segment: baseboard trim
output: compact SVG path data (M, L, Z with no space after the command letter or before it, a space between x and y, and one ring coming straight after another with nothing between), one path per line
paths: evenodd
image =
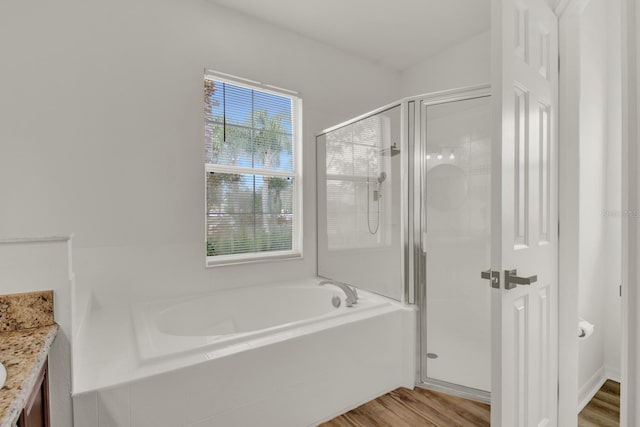
M615 381L619 383L621 382L621 373L619 368L617 368L605 367L606 375L607 378L611 380Z
M606 371L604 366L600 367L585 384L585 385L580 388L578 395L578 399L579 403L578 408L578 413L582 411L587 404L592 400L595 395L604 384L608 378L607 379Z

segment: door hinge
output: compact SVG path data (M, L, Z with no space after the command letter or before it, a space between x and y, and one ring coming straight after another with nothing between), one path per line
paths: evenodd
M619 297L622 297L622 284L620 284L619 287Z

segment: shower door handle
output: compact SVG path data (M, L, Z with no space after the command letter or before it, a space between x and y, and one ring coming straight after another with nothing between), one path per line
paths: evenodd
M484 279L490 280L492 288L500 289L500 273L497 271L487 270L481 272L481 278Z
M517 287L517 285L530 285L533 283L537 282L537 274L529 277L523 277L517 276L517 270L515 269L513 270L505 270L505 289L509 290Z

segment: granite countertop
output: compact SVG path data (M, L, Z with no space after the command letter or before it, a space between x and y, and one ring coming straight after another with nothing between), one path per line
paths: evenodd
M49 350L58 331L59 327L53 320L53 295L51 291L24 294L0 296L0 361L7 369L7 379L5 384L0 390L0 427L10 427L24 407L40 372L48 356Z

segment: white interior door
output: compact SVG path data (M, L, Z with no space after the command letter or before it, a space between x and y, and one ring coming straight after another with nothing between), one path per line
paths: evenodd
M558 250L557 207L557 149L558 25L556 16L544 0L492 0L492 80L495 121L492 178L492 272L500 272L500 287L492 289L492 426L516 427L525 426L557 426L557 254Z

